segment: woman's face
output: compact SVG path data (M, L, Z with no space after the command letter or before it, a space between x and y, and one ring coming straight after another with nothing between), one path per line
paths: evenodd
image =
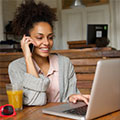
M42 57L46 57L49 56L50 51L53 45L53 38L54 36L52 28L49 23L45 22L37 22L39 23L35 23L33 27L29 32L30 33L30 37L33 39L36 44L35 46L34 44L34 49L33 53L37 55Z

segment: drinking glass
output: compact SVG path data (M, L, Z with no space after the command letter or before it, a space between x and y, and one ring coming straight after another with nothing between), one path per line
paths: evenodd
M14 107L16 111L22 110L23 108L23 88L21 84L6 84L6 90L8 97L8 103L12 105L14 106L12 107Z

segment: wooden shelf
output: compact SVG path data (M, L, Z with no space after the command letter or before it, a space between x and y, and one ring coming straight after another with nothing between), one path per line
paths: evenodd
M87 45L86 42L86 40L83 40L79 41L68 41L67 44L69 45L69 49L75 49L88 48L96 47L96 45L95 44L91 44Z

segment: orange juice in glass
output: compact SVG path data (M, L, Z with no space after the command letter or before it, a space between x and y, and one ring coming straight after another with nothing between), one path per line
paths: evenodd
M10 105L11 103L14 107L16 111L21 110L22 110L23 106L23 90L21 85L19 84L7 84L6 87L8 97L8 101Z

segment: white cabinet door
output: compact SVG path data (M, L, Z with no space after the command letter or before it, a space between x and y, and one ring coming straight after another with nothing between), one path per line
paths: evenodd
M62 13L62 35L63 49L68 49L67 41L73 41L86 40L87 34L87 24L108 24L110 23L109 18L109 9L108 5L101 5L103 6L91 7L81 8L71 9L63 10Z
M63 49L67 49L68 48L67 41L76 41L83 40L84 38L84 33L85 31L83 30L86 22L85 19L86 21L85 17L86 19L86 14L83 14L87 12L83 12L87 10L85 9L80 8L76 9L64 10L62 12L62 35L63 45Z

